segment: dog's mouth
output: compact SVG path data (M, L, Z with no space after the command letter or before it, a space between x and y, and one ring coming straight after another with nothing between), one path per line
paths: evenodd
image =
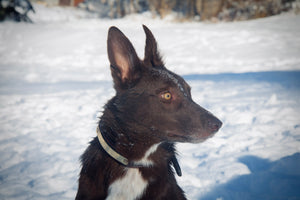
M171 138L176 141L178 140L179 141L185 141L189 140L189 138L183 135L181 135L173 133L169 133L168 136L170 138Z
M215 132L211 133L205 132L200 134L196 132L195 134L183 134L171 132L167 133L167 136L169 140L176 142L180 142L185 143L185 142L192 143L199 143L203 142L208 139L214 136L217 132L216 130Z
M188 120L178 120L178 123L174 125L169 127L165 132L164 136L168 137L165 139L175 142L183 142L196 143L200 143L214 136L219 130L222 126L222 122L217 118L208 112L207 112L198 120L186 121ZM191 119L193 118L189 118L187 119Z

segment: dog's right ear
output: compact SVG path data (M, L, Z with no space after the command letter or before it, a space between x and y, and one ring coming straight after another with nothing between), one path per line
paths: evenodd
M164 67L164 63L163 62L160 54L158 50L157 43L152 33L148 27L144 25L143 24L143 28L146 35L146 41L145 52L144 63L145 61L146 65L150 65L153 67Z
M125 89L129 87L139 78L140 59L139 59L133 46L126 36L116 27L111 27L108 32L107 47L108 55L111 67L111 71L114 81L116 89Z

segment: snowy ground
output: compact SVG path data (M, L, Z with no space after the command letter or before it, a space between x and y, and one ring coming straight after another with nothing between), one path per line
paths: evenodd
M152 30L158 41L168 67L184 77L191 85L194 100L212 112L222 120L224 125L219 133L213 138L201 144L178 144L179 160L184 175L177 180L191 199L221 199L226 200L237 199L300 199L300 24L300 17L291 13L253 21L215 24L199 23L177 23L148 18L147 14L142 16L134 15L118 20L96 19L86 13L64 8L47 8L36 4L37 14L31 17L37 23L33 24L6 22L0 23L0 199L54 199L74 199L77 188L77 180L80 167L79 157L86 147L90 139L96 135L95 130L97 119L101 114L102 106L114 93L111 80L106 52L107 29L112 25L118 26L131 40L142 58L145 38L141 24L145 24Z

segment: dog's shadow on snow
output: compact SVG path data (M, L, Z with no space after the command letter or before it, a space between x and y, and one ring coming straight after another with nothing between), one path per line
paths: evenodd
M251 174L239 176L224 184L218 186L211 191L199 199L204 200L277 200L300 200L300 153L296 153L273 162L254 156L246 156L239 158L239 161L247 166L251 172Z

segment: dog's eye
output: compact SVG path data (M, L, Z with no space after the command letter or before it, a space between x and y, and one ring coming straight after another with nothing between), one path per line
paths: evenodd
M166 100L171 100L172 96L170 92L165 92L167 93L162 94L162 98Z

